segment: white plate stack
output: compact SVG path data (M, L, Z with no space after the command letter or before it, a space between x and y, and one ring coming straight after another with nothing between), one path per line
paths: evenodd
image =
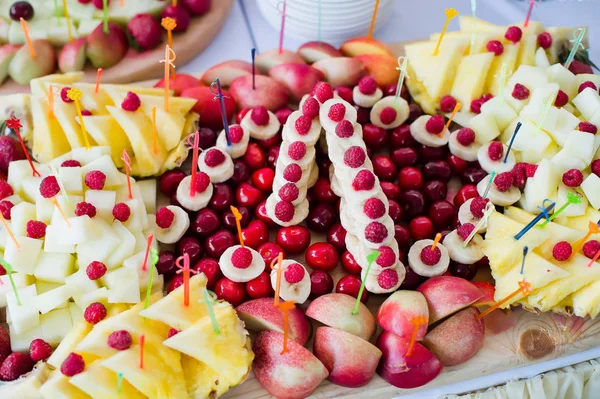
M336 43L358 36L364 36L368 34L369 29L376 0L287 0L286 5L285 35L296 39L309 41L318 39L319 1L321 5L321 41ZM258 0L259 9L269 24L279 31L281 27L283 0ZM376 23L376 27L380 26L388 20L393 14L393 0L380 0Z

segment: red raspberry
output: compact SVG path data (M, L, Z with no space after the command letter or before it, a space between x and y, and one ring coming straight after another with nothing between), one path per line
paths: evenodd
M577 60L573 60L569 66L569 71L576 75L581 74L594 74L593 70L591 66L583 62Z
M256 125L260 126L264 126L268 125L270 117L267 108L264 106L260 106L253 109L252 110L250 115L251 119Z
M437 245L432 251L430 244L426 246L426 247L422 249L420 256L423 263L428 266L435 266L440 261L441 257L441 251Z
M544 49L549 49L552 44L553 39L552 38L551 34L547 32L544 32L538 35L538 37L537 42L538 40L538 45Z
M579 187L582 183L584 179L583 173L580 170L576 169L571 169L567 171L562 175L562 181L566 186L571 187Z
M14 191L11 185L5 181L4 180L0 180L0 200L1 200L8 197L13 195Z
M339 97L343 99L345 101L353 105L354 105L353 98L353 91L350 87L344 86L337 86L335 90L335 91Z
M195 186L194 188L197 193L202 193L208 188L211 183L210 178L206 173L202 172L198 172L196 173L195 182Z
M57 195L60 191L60 187L55 176L47 176L41 181L40 188L40 194L45 198L51 198Z
M378 283L380 287L387 290L392 288L398 284L399 279L397 271L393 269L386 269L381 271L377 278Z
M91 116L92 114L92 112L88 110L84 109L81 112L82 116Z
M355 191L364 191L373 190L375 183L375 177L373 173L369 170L363 169L358 172L353 180L352 185Z
M380 116L381 122L385 125L389 125L393 123L396 119L397 115L397 113L395 109L391 107L385 107L381 112Z
M343 138L347 138L351 137L354 133L354 128L353 123L347 120L342 120L336 125L335 132L338 137Z
M377 265L384 267L391 267L396 263L397 259L396 255L391 247L387 246L381 246L378 250L380 253L376 261Z
M489 144L488 151L488 157L493 161L498 161L503 158L504 153L504 149L503 144L497 141L494 141Z
M224 154L221 150L214 148L210 148L206 153L204 160L205 164L210 167L215 167L225 162L226 158Z
M456 99L450 95L446 95L441 98L440 103L440 110L445 113L449 113L453 111L457 103Z
M239 247L233 251L231 259L232 265L237 268L244 269L248 268L252 264L253 258L252 252L246 247Z
M456 138L459 143L464 146L470 146L475 140L475 133L472 129L468 128L463 128L458 131L457 136Z
M98 302L94 302L87 306L84 312L84 318L88 323L92 324L96 324L103 320L107 315L107 309L102 303Z
M481 96L480 99L483 102L481 103L485 103L490 100L494 97L492 94L488 93Z
M126 96L121 105L121 107L123 110L132 112L136 111L140 108L141 104L141 101L139 97L136 93L130 91L128 92L127 92Z
M375 197L368 199L365 203L363 210L364 214L371 219L377 219L383 217L386 213L386 208L384 202L379 199Z
M278 194L279 198L284 201L291 202L296 201L294 200L298 199L299 194L299 190L297 186L295 184L291 183L286 183L279 189Z
M569 103L569 99L568 95L564 92L565 91L559 90L557 94L557 96L554 103L554 106L558 107L562 107Z
M345 151L344 156L344 163L348 166L352 168L356 168L360 167L365 163L366 159L366 153L361 147L357 146L352 146Z
M443 130L445 125L445 121L443 116L441 115L435 115L430 117L426 123L425 127L428 133L433 134L440 134Z
M103 0L91 0L92 4L99 10L103 10ZM110 2L110 0L107 0L107 6Z
M126 222L129 218L131 214L131 210L130 208L127 204L123 203L117 203L113 208L112 213L113 217L121 222Z
M480 114L481 112L481 106L483 105L484 101L480 99L476 99L471 102L471 107L470 105L471 112L475 113L476 114Z
M552 254L554 258L558 261L564 261L568 260L571 256L572 252L572 248L571 244L566 241L560 241L553 247Z
M523 190L526 184L527 180L526 170L524 167L520 168L515 167L511 172L513 175L513 185L521 190Z
M598 130L597 126L589 122L585 121L579 123L578 127L580 131L590 133L595 135L598 131Z
M328 100L333 98L334 92L333 94L333 89L331 85L327 83L323 82L318 82L313 89L313 93L312 93L321 104Z
M304 267L297 263L293 263L286 268L284 272L284 278L288 283L293 284L299 283L303 279L305 275L305 271Z
M332 105L328 113L328 117L333 121L335 122L339 122L344 119L345 114L346 110L345 106L341 103L337 103Z
M308 134L312 125L312 119L308 116L304 115L300 115L302 116L299 116L295 123L295 128L299 135L304 135Z
M508 191L511 187L513 183L513 176L511 172L505 172L498 174L494 179L494 183L499 192L504 192Z
M168 332L168 338L170 338L175 335L179 333L181 331L174 328L170 328L170 330Z
M534 177L535 173L537 170L538 166L534 164L532 164L526 163L525 166L526 175L528 178L533 177Z
M29 220L26 226L27 236L31 238L38 239L44 238L46 234L46 229L47 225L43 222L34 220Z
M600 177L600 159L598 159L591 162L591 172Z
M92 261L86 268L86 274L90 280L96 280L104 276L107 271L107 268L105 264L101 262L97 261Z
M520 83L516 83L514 87L512 93L512 97L518 100L524 100L530 97L530 90L526 87Z
M320 107L319 103L315 98L311 97L307 97L307 98L304 102L302 108L302 113L312 119L318 116L319 114Z
M85 364L84 360L82 356L73 352L71 352L63 362L60 369L62 374L68 377L71 377L80 373L85 369Z
M388 231L385 225L379 222L375 221L369 223L366 227L364 233L366 239L370 242L378 244L383 242L388 236Z
M283 174L283 176L285 180L293 183L297 183L301 179L302 175L302 171L301 167L297 164L292 163L285 167Z
M487 43L486 47L487 51L492 52L496 55L494 56L500 56L503 52L504 51L504 47L500 41L496 40L491 40Z
M71 159L72 160L66 160L62 162L61 167L81 167L81 163L79 161Z
M35 362L42 361L48 359L51 355L53 351L52 346L42 339L37 338L33 340L30 344L29 349L30 358Z
M1 202L0 200L0 211L2 214L3 218L7 220L11 220L11 210L14 206L14 204L10 201L6 200L2 200Z
M481 197L474 197L470 204L470 208L469 206L470 211L475 218L480 219L484 216L484 211L488 201L485 198L485 200Z
M505 34L505 38L509 41L515 43L519 42L521 40L523 32L522 31L519 27L515 26L510 26L507 30Z
M90 217L91 218L95 217L97 212L95 206L90 203L85 202L81 202L77 204L74 212L76 216L81 216L86 215Z
M174 212L169 209L166 207L162 207L157 211L156 216L156 224L161 228L165 229L169 228L172 224L175 216Z
M295 211L294 207L291 203L283 201L279 201L275 206L274 214L276 218L283 222L287 222L291 221L294 215Z
M358 86L360 92L366 95L371 95L375 93L378 87L377 82L373 77L369 76L365 76L359 81Z
M0 367L0 380L5 381L13 381L17 379L21 376L27 373L33 369L34 363L28 355L23 353L18 352L14 352L9 355L2 363Z
M106 180L106 175L101 171L97 170L93 170L85 174L84 182L88 188L95 190L103 190Z
M586 242L583 246L583 252L585 256L591 259L593 259L600 249L600 242L596 240L591 240Z
M63 102L68 103L74 102L68 96L68 92L71 88L69 87L65 87L61 89L60 95Z
M595 91L599 90L598 89L594 83L590 81L586 81L581 84L578 89L578 93L580 93L587 88L591 88Z
M467 223L460 225L457 229L457 233L460 238L464 241L468 238L471 233L475 230L475 226L471 223Z
M111 333L108 338L107 342L110 347L119 351L126 350L130 348L132 344L132 336L128 331L124 330L118 330Z
M307 148L305 143L298 141L291 143L288 148L288 154L292 160L298 161L300 160L305 156Z
M241 126L237 125L233 125L229 127L229 136L231 143L236 144L241 142L243 138L244 134L244 132Z

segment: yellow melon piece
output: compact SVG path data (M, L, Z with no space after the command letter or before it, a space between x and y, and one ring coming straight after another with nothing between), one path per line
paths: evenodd
M49 106L47 98L43 97L33 96L31 99L31 107L32 117L35 122L35 128L33 133L32 156L39 162L46 163L57 157L70 151L71 147L57 119L53 116L48 116Z
M111 149L111 157L118 169L124 167L124 162L122 161L123 149L127 150L128 154L132 154L133 152L131 145L125 132L113 117L109 115L94 115L90 116L84 116L84 123L88 132L100 146L109 146Z
M503 26L495 25L481 19L470 16L459 16L459 24L461 32L493 32L499 30L505 32L510 26ZM543 25L541 22L529 21L528 27L524 28L523 24L514 24L523 30L523 34L538 34L544 31Z
M463 57L457 69L455 80L450 94L463 104L464 109L469 109L471 102L475 99L479 98L484 94L483 91L486 78L494 57L493 53L486 52Z
M528 35L522 37L517 64L517 66L526 65L535 66L535 54L538 46L537 39L537 35Z

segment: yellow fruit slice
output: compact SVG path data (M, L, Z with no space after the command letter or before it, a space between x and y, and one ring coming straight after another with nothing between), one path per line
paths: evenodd
M91 397L69 383L69 377L64 376L59 370L56 370L51 376L40 388L40 393L44 398L61 399L90 399Z
M503 26L495 25L481 19L468 16L459 16L459 21L460 31L469 33L474 32L492 32L500 30L504 33L510 26ZM521 23L518 27L522 29L524 35L527 34L540 34L544 29L542 22L530 21L526 29Z
M92 326L85 321L81 321L76 323L52 354L47 361L48 364L55 368L59 369L62 363L66 358L89 332L91 331Z
M522 38L517 62L516 66L526 65L535 66L535 55L537 48L537 35L527 35Z
M96 84L79 82L74 84L73 86L80 89L83 93L81 101L83 109L90 111L94 115L104 115L108 114L106 107L115 104L103 88L101 84L97 94L95 91Z
M142 393L138 391L124 378L119 387L118 382L118 374L102 366L100 362L97 361L87 366L84 371L70 378L69 383L93 398L103 398L142 399L146 398Z
M483 94L484 87L488 71L492 63L494 57L493 53L487 52L463 57L457 69L456 77L450 94L463 104L464 109L469 109L471 102L475 99L480 98Z
M192 98L180 97L169 97L169 113L173 114L178 113L184 115L190 112L197 102L197 100ZM161 108L164 112L164 93L159 94L161 95L155 96L148 95L142 94L138 94L142 103L142 105L151 109L156 106L157 110Z
M185 115L174 112L165 112L162 107L156 107L156 127L158 138L168 152L169 151L177 146L181 140L182 135L186 121ZM153 115L153 106L148 104L146 101L142 101L142 108L147 117L151 119Z
M127 150L128 154L133 154L133 150L126 134L114 118L110 115L94 115L90 116L84 116L85 127L92 138L101 146L109 146L111 149L111 157L117 168L121 168L125 165L122 160L123 149Z
M33 119L35 122L35 128L33 132L32 156L39 162L46 163L57 157L70 151L71 147L58 121L54 116L50 117L48 115L49 104L47 98L43 97L33 96L31 99L31 110Z
M30 80L30 87L32 95L38 95L47 96L48 92L48 84L56 84L61 86L69 85L79 81L83 78L84 74L83 72L69 72L62 74L55 74L49 75L34 79Z
M599 280L585 286L571 295L572 306L575 315L582 317L589 315L593 320L600 312L600 280Z
M504 50L502 54L494 57L493 61L488 73L484 92L493 94L495 96L499 93L499 89L501 70L503 65L506 65L509 70L515 72L517 65L517 59L519 54L519 50L521 42L519 42L512 44L504 44Z
M189 395L193 398L198 398L219 397L223 395L231 388L218 373L214 371L203 363L193 358L186 355L182 355L181 360L182 366L186 380Z

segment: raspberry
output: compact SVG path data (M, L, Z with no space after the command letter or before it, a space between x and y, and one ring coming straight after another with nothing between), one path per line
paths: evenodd
M29 220L26 226L27 236L31 238L38 239L44 238L46 234L46 225L44 222L33 220Z
M354 128L353 123L347 120L342 120L336 125L335 132L338 137L343 138L348 138L354 135Z
M278 194L278 195L282 201L292 202L298 199L299 194L299 190L297 186L295 184L291 183L286 183L279 189Z
M387 246L381 246L378 250L380 253L376 261L377 265L384 267L390 267L395 264L397 260L396 255L391 247Z
M301 168L298 164L292 163L285 167L285 168L283 172L283 176L285 180L293 183L297 183L301 179L302 175L302 170Z
M126 96L121 105L122 110L133 112L138 110L141 105L141 101L139 97L136 93L130 91L128 92L127 92Z
M468 238L471 233L475 230L475 226L471 223L467 223L460 225L457 229L457 233L460 238L464 241Z
M361 166L365 163L366 159L366 153L361 147L357 146L349 147L344 154L344 163L348 166L352 168L357 168Z
M475 218L480 219L484 216L484 211L488 201L485 198L485 200L481 197L474 197L469 206L470 211Z
M253 109L252 110L250 114L251 119L256 125L260 126L264 126L268 125L270 117L267 108L264 106L260 106Z
M48 359L51 355L53 351L52 346L42 339L37 338L33 340L30 344L29 349L30 358L35 362L42 361Z
M385 269L378 275L377 280L380 287L384 289L390 289L397 285L399 280L398 274L396 270L392 269Z
M481 96L480 99L482 102L482 104L485 103L490 100L494 97L492 94L488 93Z
M520 83L516 83L514 87L512 93L512 97L518 100L523 100L527 99L530 95L530 90L526 87Z
M76 216L82 216L86 215L90 217L91 218L95 217L97 212L95 206L90 203L86 202L79 202L76 206L76 207L74 212Z
M537 39L538 43L538 45L544 49L549 49L552 44L553 39L552 38L551 34L547 32L542 32L544 33L539 34Z
M276 218L283 222L287 222L291 221L294 215L295 211L294 206L289 202L283 201L279 201L275 206L274 213Z
M581 84L578 89L578 93L580 93L587 88L591 88L595 91L599 90L598 89L594 83L590 81L586 81Z
M66 103L70 103L74 101L68 97L68 91L72 88L68 87L63 87L60 93L60 94L62 101Z
M526 184L527 180L526 171L524 167L520 168L515 167L511 172L513 175L513 185L521 190L523 190Z
M179 333L181 331L174 328L170 328L170 330L168 332L168 338L170 338L175 335Z
M99 10L103 10L103 0L91 0L92 4ZM107 6L110 2L110 0L107 0Z
M591 172L600 177L600 159L598 159L591 162Z
M319 82L314 86L313 91L315 93L312 93L321 104L328 100L333 98L334 92L333 94L333 89L331 85L327 83L323 82Z
M329 108L328 116L331 120L335 122L339 122L344 119L345 114L346 110L345 106L341 103L337 103L333 105L332 105L330 109Z
M566 186L571 187L579 187L582 183L584 179L583 173L580 170L576 169L571 169L567 171L562 175L562 181Z
M559 90L557 94L557 96L554 103L554 106L558 107L562 107L569 103L569 99L568 95L564 92L565 91Z
M388 236L388 231L385 225L379 222L375 221L369 223L366 227L364 233L366 239L370 242L378 244L383 242Z
M290 264L285 270L284 275L285 280L289 283L294 284L299 283L303 279L305 275L305 271L304 267L297 263Z
M244 132L240 125L233 125L229 127L229 136L231 143L236 144L241 142L243 138Z
M312 119L308 116L304 115L300 115L302 116L299 116L295 123L295 128L299 135L304 135L308 134L312 125Z
M106 180L106 175L102 172L98 170L93 170L85 174L84 182L88 188L95 190L103 190Z
M245 269L249 267L252 263L253 257L252 252L248 248L244 247L239 247L233 251L231 259L232 265L237 268L241 269Z
M2 363L0 367L0 380L5 381L12 381L27 373L33 369L34 363L28 355L23 353L18 352L14 352L9 355Z
M572 248L571 244L566 241L561 241L554 245L552 252L553 257L558 261L565 261L569 259L572 253Z
M132 343L132 336L128 331L124 330L118 330L111 333L108 338L107 342L110 347L119 351L126 350L130 348Z
M397 115L397 113L395 109L391 107L386 107L381 111L380 118L381 122L385 125L389 125L393 123L396 119Z
M481 106L482 106L484 102L480 99L476 99L471 102L471 107L470 105L471 112L475 113L476 114L480 114L481 112Z
M302 113L312 119L318 116L319 114L320 107L319 103L315 98L311 97L307 97L307 98L304 102L302 108Z
M60 191L60 187L55 176L47 176L41 181L40 188L40 194L45 198L51 198L57 195Z
M81 112L82 116L91 116L92 114L92 112L88 110L84 109Z
M443 116L439 115L435 115L430 117L426 123L425 127L428 133L433 134L440 134L443 130L445 125L445 121Z
M361 79L358 83L358 87L360 92L366 95L371 95L375 93L378 87L377 82L374 78L370 76L366 76Z
M61 365L60 369L62 374L68 377L71 377L80 373L84 371L85 365L84 360L82 356L73 352L71 352L66 358Z
M503 144L497 141L494 141L489 144L488 151L488 157L493 161L498 161L503 158L504 153L504 149Z
M359 191L364 191L373 190L375 183L375 177L373 173L369 170L363 169L358 172L355 177L352 183L354 190Z
M162 207L157 211L156 216L156 224L161 228L165 229L169 228L172 224L175 216L173 211L172 211L166 207Z
M448 95L441 97L440 104L440 110L445 113L449 113L453 111L457 103L457 100L453 97L449 95Z
M1 200L8 197L13 195L14 191L11 185L5 181L4 180L0 180L0 200Z
M96 324L101 321L106 317L107 313L107 309L102 303L98 302L94 302L87 306L84 312L84 318L88 323L92 324Z
M498 174L494 179L494 183L499 192L504 192L508 191L511 187L513 183L513 176L511 172L505 172Z
M468 128L461 128L458 132L456 138L459 143L464 146L470 146L475 140L475 133L472 129Z
M345 101L353 105L354 105L353 98L353 91L350 87L344 86L337 86L335 90L335 93L341 98Z
M586 242L583 246L583 252L585 256L591 259L593 259L600 249L600 242L596 240L591 240Z
M523 32L522 31L519 27L515 26L510 26L507 30L505 34L505 38L509 41L515 43L519 42L521 40Z
M363 210L364 214L371 219L377 219L383 217L386 213L386 208L384 202L377 198L369 198L365 203Z
M224 154L221 150L214 148L210 149L206 153L204 160L205 164L210 167L215 167L221 164L226 161L225 160L226 158Z
M589 122L585 121L579 123L578 127L580 131L590 133L595 135L598 131L598 128L593 124Z
M577 60L573 60L569 66L569 71L576 75L581 74L594 74L593 70L591 66L583 62Z
M121 222L126 222L129 218L131 214L131 210L130 208L127 204L123 203L117 203L113 208L112 213L113 217Z
M503 52L504 51L504 47L500 41L496 40L491 40L487 43L486 47L487 51L492 52L496 55L494 56L500 56Z
M420 256L423 263L428 266L434 266L440 261L441 257L441 251L437 245L432 251L431 246L427 245L426 247L422 249Z
M81 167L81 163L79 161L71 159L72 160L66 160L62 162L61 167Z
M104 276L107 270L107 268L105 264L101 262L97 261L92 261L86 268L86 274L90 280L96 280Z
M2 214L3 218L7 220L11 220L11 210L14 206L14 204L10 201L6 200L2 200L1 202L0 200L0 211Z
M533 177L534 177L535 173L537 170L538 166L534 164L532 164L526 163L525 166L526 175L528 178Z
M288 154L293 160L298 161L302 159L305 156L307 148L305 143L298 141L290 144L288 148Z
M210 178L207 173L201 172L197 172L195 178L195 186L194 188L197 193L202 193L208 188L211 183Z

